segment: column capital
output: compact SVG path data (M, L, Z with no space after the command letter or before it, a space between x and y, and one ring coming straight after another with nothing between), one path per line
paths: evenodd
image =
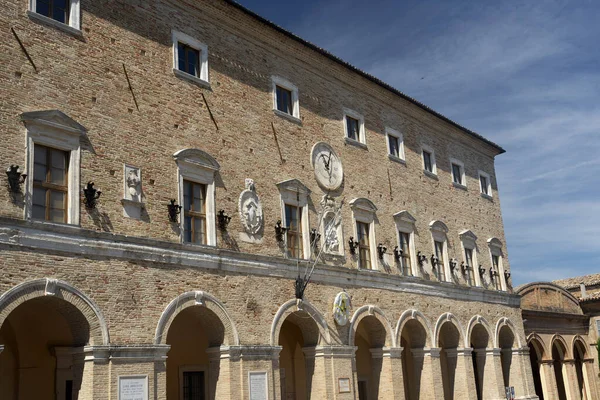
M122 361L123 362L158 362L167 360L167 354L171 347L170 345L159 345L150 344L146 345L108 345L88 346L77 348L73 348L70 352L74 355L83 355L83 362L105 363L110 360L114 362Z
M342 358L353 358L357 348L356 346L333 346L327 345L325 346L315 346L303 347L302 350L307 358L323 357Z
M207 349L207 352L210 360L214 361L220 359L231 359L232 361L247 360L269 360L278 359L282 346L250 345L239 345L237 346L226 346L214 347Z
M401 356L403 349L402 347L396 348L382 347L384 348L375 348L369 349L371 354L372 358L401 358Z
M501 353L501 349L499 348L487 348L486 351L487 354L492 356L496 356L499 357Z
M459 348L457 349L458 355L460 355L469 357L473 355L472 354L474 349L472 348Z
M525 355L529 356L530 352L530 351L529 347L523 347L519 348L511 349L515 354Z

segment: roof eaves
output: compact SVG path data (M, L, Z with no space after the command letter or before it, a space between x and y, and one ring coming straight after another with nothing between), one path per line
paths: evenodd
M448 123L477 139L493 147L498 151L498 155L506 152L501 146L487 139L481 135L461 125L439 113L429 107L370 74L361 70L324 49L300 37L245 7L233 0L223 0L226 2L250 16L267 25L279 32L319 53L337 63L347 68L396 95L412 103L418 107Z

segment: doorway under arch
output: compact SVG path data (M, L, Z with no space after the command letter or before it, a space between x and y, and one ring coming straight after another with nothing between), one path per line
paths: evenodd
M375 399L379 398L380 387L383 383L381 381L382 364L383 360L381 356L382 350L386 343L387 331L380 321L374 316L367 316L360 320L356 330L355 339L353 345L357 347L355 359L356 363L356 371L358 382L358 399L362 400Z
M423 325L416 319L411 319L406 322L402 329L400 339L400 344L403 349L402 356L402 368L404 385L405 399L410 400L419 400L420 398L422 375L424 360L424 349L427 339L427 332Z
M486 361L487 349L490 340L490 336L485 326L479 323L473 326L470 339L470 345L472 349L472 359L474 376L477 399L482 400L483 398L484 382Z

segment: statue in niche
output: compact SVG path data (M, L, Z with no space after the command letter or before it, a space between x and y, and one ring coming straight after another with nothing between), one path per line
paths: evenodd
M139 176L139 170L132 168L128 168L126 176L126 185L127 191L126 196L128 196L130 200L135 201L141 201L141 180Z
M256 240L263 230L263 213L261 204L257 194L254 181L251 179L245 179L245 185L246 189L240 194L239 205L239 212L243 227L248 240L252 241L254 239Z
M321 212L324 214L323 221L324 252L330 254L340 254L344 251L341 247L341 215L340 211L343 204L335 201L333 197L326 195L324 195L320 203L321 207Z

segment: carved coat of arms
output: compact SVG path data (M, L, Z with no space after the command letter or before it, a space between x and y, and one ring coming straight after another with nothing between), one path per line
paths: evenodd
M239 211L242 224L244 230L248 235L253 236L259 235L263 228L263 213L261 204L256 191L254 181L251 179L245 179L245 185L246 189L240 194L239 203Z

